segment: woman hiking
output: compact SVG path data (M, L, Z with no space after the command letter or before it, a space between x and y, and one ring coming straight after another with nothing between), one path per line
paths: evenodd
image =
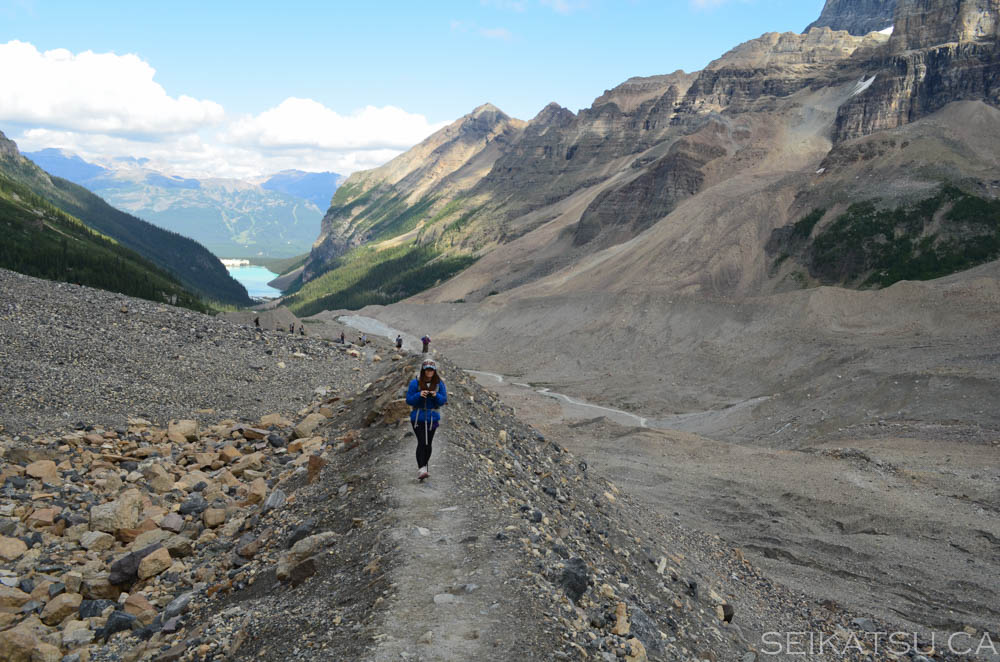
M405 402L413 408L410 415L411 424L417 438L416 459L418 466L418 479L423 480L429 476L428 465L432 450L432 441L441 418L437 408L447 403L447 394L445 383L438 376L436 362L432 359L424 359L418 376L410 382Z

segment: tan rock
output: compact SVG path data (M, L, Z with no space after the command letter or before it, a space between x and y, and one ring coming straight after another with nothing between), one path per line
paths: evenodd
M295 543L291 549L281 554L276 570L276 575L279 580L285 580L289 578L294 568L329 544L336 538L336 534L332 532L323 532L305 538Z
M244 438L250 440L262 440L268 435L268 431L264 429L249 427L242 427L241 433Z
M259 471L263 465L264 457L262 452L256 452L242 456L236 463L232 465L231 471L235 476L239 476L244 472L248 470L254 470Z
M263 502L267 494L267 482L262 478L257 478L250 484L246 501L251 505Z
M644 646L640 640L636 638L632 638L626 642L628 652L625 657L626 662L648 662L647 653Z
M100 531L89 531L80 536L79 543L84 549L96 551L102 551L110 549L114 545L115 539L111 534Z
M19 539L4 536L0 536L0 559L7 561L14 561L27 551L27 545Z
M202 516L203 522L206 527L214 528L224 523L226 519L226 510L222 508L209 508L202 512Z
M629 634L630 630L630 624L627 613L627 605L623 602L619 602L616 606L616 623L612 630L612 633L621 636Z
M200 467L210 466L215 461L219 458L219 453L213 452L198 452L194 454L195 464Z
M67 617L77 612L83 599L81 594L74 593L64 593L57 596L48 602L41 613L41 620L48 625L56 625L60 623Z
M136 528L121 529L116 532L116 537L124 543L129 544L140 538L144 534L157 530L157 526L154 521L150 519L143 520Z
M183 440L190 441L196 441L198 438L198 425L197 421L184 419L186 420L175 420L170 422L168 426L168 436L180 436Z
M11 608L18 609L31 599L30 595L17 588L7 586L0 584L0 608Z
M65 585L67 590L71 592L80 592L83 579L82 573L75 571L70 571L63 575L62 580Z
M90 530L114 533L120 529L134 528L139 524L143 498L139 490L134 488L124 492L114 501L92 507L90 511Z
M228 464L235 462L242 457L242 453L232 445L226 445L219 453L219 457Z
M197 485L203 482L207 484L206 490L215 485L211 476L204 472L196 469L188 472L184 475L175 483L175 487L186 491L190 491Z
M40 642L33 651L31 658L32 662L60 662L63 656L61 651L56 645L44 642Z
M399 399L390 402L383 408L382 412L383 422L387 424L394 424L407 417L411 410L410 406L406 403L405 399Z
M226 487L240 487L242 484L230 471L223 469L216 477L217 482Z
M137 616L143 612L155 609L153 605L149 602L147 598L140 593L133 593L125 600L124 610L128 613Z
M84 574L81 591L85 598L93 600L98 599L106 599L115 600L121 594L121 589L109 582L109 572L97 572Z
M51 483L61 483L60 475L55 462L51 460L39 460L29 464L25 469L25 473L29 476Z
M173 535L170 531L157 528L139 534L130 544L130 549L135 550L139 550L154 544L163 542Z
M54 508L35 509L25 520L25 524L32 529L47 527L53 525L55 518L59 514L59 510Z
M42 643L29 627L20 626L0 633L0 646L5 662L31 662L32 652Z
M143 558L139 565L138 572L139 579L146 579L154 576L169 568L172 562L169 552L166 548L161 547Z
M327 421L326 417L318 413L312 413L307 416L294 428L293 432L295 438L301 438L311 436L321 424Z
M260 428L267 428L272 426L283 427L291 427L292 422L284 418L282 415L274 413L263 416L260 420Z

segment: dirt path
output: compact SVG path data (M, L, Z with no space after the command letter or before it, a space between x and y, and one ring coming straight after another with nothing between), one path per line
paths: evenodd
M405 423L401 427L401 441L391 460L391 489L397 518L392 535L402 553L403 563L394 572L394 592L372 661L385 662L407 659L423 661L489 659L493 644L493 629L501 625L504 619L498 592L502 590L503 558L488 552L482 545L483 533L478 531L469 496L457 485L454 453L450 451L446 428L442 428L435 439L429 479L423 482L416 481L415 440Z

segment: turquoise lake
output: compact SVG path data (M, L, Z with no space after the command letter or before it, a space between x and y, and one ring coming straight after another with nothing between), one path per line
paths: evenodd
M268 286L267 283L279 275L263 267L257 266L228 267L229 274L243 285L250 296L255 298L266 297L273 298L281 295L281 291Z

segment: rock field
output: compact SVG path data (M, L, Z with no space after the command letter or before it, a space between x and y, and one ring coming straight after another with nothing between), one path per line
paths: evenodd
M417 355L276 335L122 296L0 273L4 371L0 391L0 660L470 660L722 660L801 659L772 651L764 632L812 631L860 645L830 659L877 660L866 633L891 627L781 587L717 536L699 532L653 512L523 421L507 405L441 356L436 357L450 391L427 482L418 484L403 392L420 359ZM907 656L916 661L950 658L939 650Z

